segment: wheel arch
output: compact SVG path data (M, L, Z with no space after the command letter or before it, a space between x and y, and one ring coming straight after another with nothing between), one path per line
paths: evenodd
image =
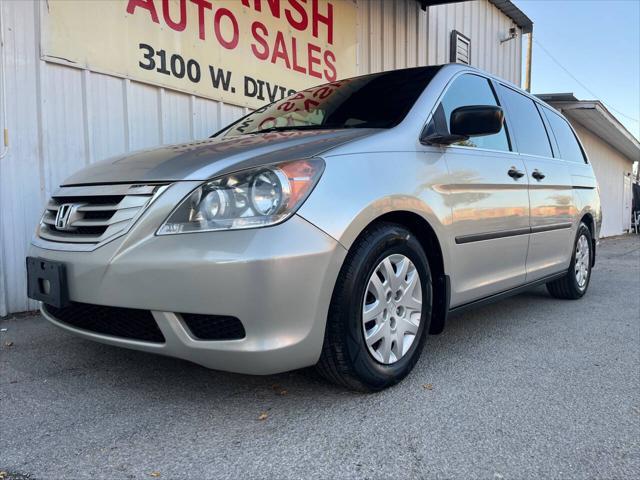
M591 267L595 266L596 250L597 241L596 234L596 224L593 215L589 212L584 213L580 219L580 222L585 224L589 229L591 233L592 238L591 253Z
M406 228L414 234L422 246L427 257L432 275L433 298L432 315L429 332L431 334L440 334L444 328L449 307L450 293L450 284L448 275L446 274L445 261L440 241L433 226L423 217L415 212L400 210L386 213L370 221L363 230L363 232L375 224L383 222L397 224Z

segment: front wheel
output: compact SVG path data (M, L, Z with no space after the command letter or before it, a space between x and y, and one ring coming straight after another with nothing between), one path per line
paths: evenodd
M577 299L582 297L586 292L590 282L592 263L592 237L590 229L582 222L578 229L574 245L572 260L566 275L558 279L546 284L548 292L554 297L562 299Z
M397 383L409 373L419 358L429 327L432 303L432 288L431 275L427 258L419 242L411 232L398 224L382 223L370 228L361 235L348 254L336 284L328 317L323 350L317 368L321 375L333 382L354 390L365 391L377 391Z

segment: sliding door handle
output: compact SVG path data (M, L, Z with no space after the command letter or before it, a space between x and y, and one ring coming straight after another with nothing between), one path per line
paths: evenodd
M536 169L536 170L533 171L532 176L532 177L538 181L544 180L545 176L543 173Z
M508 174L511 178L516 179L518 179L524 176L525 174L521 171L515 168L516 167L512 167L508 170Z

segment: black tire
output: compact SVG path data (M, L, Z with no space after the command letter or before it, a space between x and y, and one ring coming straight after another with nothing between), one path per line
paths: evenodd
M566 275L556 280L547 283L546 286L548 291L553 297L561 299L578 299L585 295L588 288L591 276L591 271L593 263L593 248L592 235L590 230L586 224L581 223L578 228L576 236L574 240L571 262ZM589 256L586 281L582 287L578 283L575 271L577 246L580 238L584 236L586 238L589 249Z
M322 354L316 368L321 375L332 382L352 390L370 392L378 391L395 384L404 378L414 367L422 351L429 327L432 304L432 279L427 258L419 242L411 232L402 226L391 223L379 223L367 229L358 239L350 250L344 262L334 289L328 317ZM409 350L397 361L391 365L378 362L370 353L366 344L362 327L362 306L369 279L382 260L395 252L408 257L415 266L422 286L422 315L416 336Z

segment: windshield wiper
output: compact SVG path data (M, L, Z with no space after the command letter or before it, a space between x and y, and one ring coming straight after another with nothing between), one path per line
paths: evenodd
M244 133L245 134L258 134L282 131L305 130L335 130L346 129L369 128L373 128L365 125L302 125L300 126L269 127L270 128Z
M252 131L245 133L248 134L257 134L275 132L281 131L302 130L308 130L325 129L327 128L320 125L302 125L300 126L292 126L272 127L260 130Z

